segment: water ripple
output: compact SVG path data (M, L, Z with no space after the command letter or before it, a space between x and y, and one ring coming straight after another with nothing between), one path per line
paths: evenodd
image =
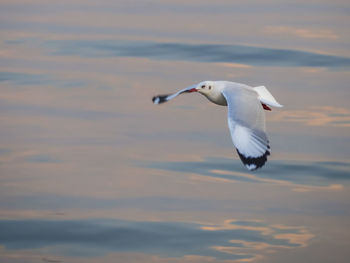
M52 54L69 56L76 55L84 57L108 57L112 56L119 57L140 57L163 60L177 60L201 62L214 62L237 63L250 65L265 66L307 67L315 67L342 68L350 66L350 58L296 50L240 45L200 44L176 43L139 42L112 40L55 40L45 42L46 46L52 49Z
M209 158L201 162L154 162L143 165L147 167L169 171L193 174L194 173L203 176L207 176L226 180L259 183L266 183L284 185L289 186L298 191L325 190L342 190L344 184L348 184L350 179L350 164L343 162L307 162L279 161L275 160L267 164L264 168L253 173L248 173L238 160Z
M0 244L9 250L43 249L59 256L92 257L101 256L113 252L138 252L149 253L167 258L170 257L177 258L189 255L199 255L220 260L249 260L259 257L264 253L263 249L278 249L304 247L308 245L313 236L306 228L280 225L271 225L261 221L253 220L228 220L220 225L191 223L169 222L136 221L116 220L67 220L63 221L45 220L0 220Z

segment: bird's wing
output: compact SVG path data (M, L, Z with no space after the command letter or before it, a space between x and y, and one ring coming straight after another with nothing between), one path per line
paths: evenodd
M258 99L258 95L252 88L238 85L228 85L221 91L227 102L228 108L228 123L233 143L236 148L240 158L246 167L250 170L254 170L263 166L267 160L267 156L270 154L269 149L269 142L265 130L265 117L262 105Z
M156 104L160 104L168 101L174 98L183 93L187 93L195 91L194 90L196 85L192 85L173 94L169 94L154 96L152 99L153 103Z

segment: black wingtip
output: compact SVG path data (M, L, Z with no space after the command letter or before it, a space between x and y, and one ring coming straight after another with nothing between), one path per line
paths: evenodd
M166 102L167 100L168 95L157 95L159 96L155 96L152 98L152 102L155 104L160 104Z
M248 170L252 171L261 168L265 164L267 160L267 156L271 155L270 154L270 152L268 149L262 156L256 157L247 157L242 154L237 150L237 152L241 160ZM270 148L269 146L268 148Z

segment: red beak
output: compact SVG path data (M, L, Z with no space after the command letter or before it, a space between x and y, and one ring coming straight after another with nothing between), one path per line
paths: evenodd
M195 88L193 88L187 91L191 92L197 92L197 89Z

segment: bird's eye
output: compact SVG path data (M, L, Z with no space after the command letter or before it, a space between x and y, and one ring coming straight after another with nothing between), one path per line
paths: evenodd
M205 85L202 85L201 88L205 88Z
M211 86L209 86L209 90L211 90Z

